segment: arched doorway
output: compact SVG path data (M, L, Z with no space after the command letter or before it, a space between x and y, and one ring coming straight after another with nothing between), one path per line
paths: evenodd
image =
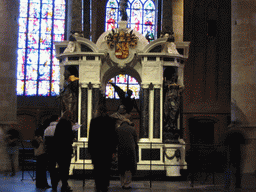
M137 106L140 110L140 85L136 78L128 74L119 74L109 78L108 83L109 81L113 83L119 87L125 92L127 92L127 90L132 90L133 92L131 98L136 100L135 101ZM116 112L121 102L118 95L114 90L114 87L110 84L106 83L105 90L106 102L107 110L110 115ZM132 120L137 133L138 138L139 138L140 132L140 115L136 108L132 108L134 109L131 112Z

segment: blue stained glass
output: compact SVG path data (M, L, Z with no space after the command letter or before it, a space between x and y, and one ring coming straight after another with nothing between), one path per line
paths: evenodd
M41 50L40 53L40 64L45 64L49 62L50 62L51 58L51 50Z
M50 94L50 81L39 81L38 95L39 94L41 96L49 96Z
M108 98L113 99L114 97L114 89L112 85L107 84L106 89L106 93L105 91L106 98Z
M17 86L16 87L17 95L23 95L24 89L24 80L17 80Z
M50 19L42 19L41 22L41 33L46 33L50 34L52 29L52 20Z
M19 33L18 44L18 48L25 48L26 46L26 34L24 33Z
M55 65L59 65L59 61L56 57L56 52L57 51L53 50L52 58L52 62L53 66Z
M52 81L51 86L51 90L52 96L60 95L59 94L59 81Z
M38 50L34 49L28 49L27 52L27 64L37 64L38 62Z
M40 18L40 4L38 3L31 2L30 4L29 13L29 17L32 18Z
M117 8L118 8L118 4L116 0L109 0L106 6L108 7Z
M39 78L37 79L42 80L50 80L50 66L48 65L39 65Z
M30 48L37 49L39 44L39 33L35 33L34 35L34 33L30 33L28 36L28 48Z
M55 80L59 80L60 78L60 67L57 65L53 65L52 68L52 79Z
M42 4L42 18L52 18L53 14L53 11L52 13L53 9L53 5L51 4Z
M29 22L28 31L30 33L39 33L39 20L36 18L29 18Z
M128 5L127 11L128 21L128 27L141 33L148 36L150 32L150 36L154 39L155 27L155 6L154 1L150 0L129 0ZM116 27L118 22L120 18L120 11L118 6L117 5L120 1L109 0L106 5L106 19L105 17L106 25L106 30L107 30L111 29L111 25ZM116 9L118 9L118 14L116 14L117 16L115 20L115 24L112 24L110 15L111 15L110 3L112 3L113 8L115 4L115 12L117 11Z
M54 34L53 37L53 41L64 41L64 34Z
M24 78L24 64L18 63L17 66L17 79L19 79L23 80Z
M37 91L37 81L26 81L25 88L25 96L32 96L36 95Z
M52 44L51 43L51 35L43 34L41 34L40 43L40 48L43 49L50 49Z
M26 80L37 80L38 74L38 72L37 65L33 65L27 64L26 67Z
M65 26L64 28L65 24L65 20L54 20L54 33L57 34L64 34L64 32Z
M53 0L42 0L42 3L51 4L53 3ZM54 0L56 1L58 0Z
M139 99L140 86L138 85L129 85L129 89L133 91L133 93L131 97L132 98Z
M154 10L155 8L154 2L150 1L147 1L145 4L144 10L145 9L149 9Z
M18 55L17 58L18 63L23 63L24 65L25 61L25 49L18 49L17 54Z
M28 5L27 1L24 2L20 1L20 7L19 14L20 18L23 17L27 17L27 9Z
M63 4L56 4L54 11L55 10L54 14L55 12L55 17L53 18L58 19L65 19L65 5Z
M25 18L19 18L19 32L26 32L27 30L27 19Z
M142 9L142 2L141 4L140 0L135 0L132 4L132 9Z
M65 0L55 0L55 4L65 4Z
M59 94L59 81L60 77L59 68L59 62L55 56L56 54L51 41L64 41L65 17L65 0L20 0L19 15L19 27L17 59L17 94L22 96L25 92L25 96L37 95L44 96L55 95ZM54 24L54 28L52 28L52 24ZM26 82L24 83L25 78Z

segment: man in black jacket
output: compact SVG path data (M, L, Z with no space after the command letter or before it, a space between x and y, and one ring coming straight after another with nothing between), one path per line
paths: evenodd
M90 123L89 137L88 146L88 150L91 156L92 162L94 166L94 175L96 190L98 192L107 192L109 187L110 173L111 167L112 155L115 151L117 144L117 137L115 127L116 122L114 118L112 118L107 115L104 103L104 98L101 98L102 102L99 109L98 113L98 117L92 119Z

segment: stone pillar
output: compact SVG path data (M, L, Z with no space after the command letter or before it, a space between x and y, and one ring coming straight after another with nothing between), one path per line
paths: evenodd
M91 10L90 6L91 8L90 0L84 0L84 4L83 8L84 12L83 21L84 23L83 28L84 34L84 38L90 39L91 27L91 17L90 19L91 13L90 14Z
M7 1L3 0L0 0L0 26L2 26L0 29L0 83L0 133L1 137L0 146L0 170L5 171L5 169L10 167L3 164L8 156L4 147L5 145L3 138L6 130L10 128L11 125L16 123L17 114L16 81L17 46L18 30L19 5L19 0L11 0ZM16 168L18 168L18 150L15 160Z
M149 136L149 88L143 88L142 86L142 94L140 98L141 98L141 121L140 138L148 138Z
M155 88L154 91L154 116L153 133L153 138L156 139L160 139L160 120L161 122L160 113L160 88Z
M175 41L178 42L182 42L183 40L183 9L184 11L183 4L183 0L172 0L172 17L172 21L174 36Z
M99 100L100 89L98 88L93 88L92 91L92 118L96 117L97 116L97 112L98 108Z
M175 42L176 41L183 41L183 0L163 0L162 3L162 9L163 7L162 16L162 31L169 32L173 31L174 33Z
M83 30L82 27L82 6L83 8L82 4L82 0L72 0L72 10L70 14L71 18L71 31L76 31L81 32Z
M256 160L256 153L255 149L256 143L256 99L256 74L255 64L256 54L256 26L255 22L256 8L256 2L253 0L234 0L230 2L232 7L231 11L232 19L231 18L232 41L231 45L232 49L231 60L232 64L231 69L231 121L234 122L239 123L238 127L244 131L247 140L249 141L247 145L245 145L243 150L246 154L243 167L243 172L254 172L256 169L255 158Z
M88 123L87 119L88 113L88 88L81 88L81 111L80 124L82 125L80 131L80 137L87 137L87 127Z
M163 6L162 15L162 30L169 31L173 31L173 9L172 4L173 0L162 0L162 8Z

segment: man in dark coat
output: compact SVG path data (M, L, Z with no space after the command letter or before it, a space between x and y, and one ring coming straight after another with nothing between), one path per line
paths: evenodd
M68 192L72 191L69 185L68 186L69 170L72 156L73 150L72 146L74 137L73 133L72 128L73 125L71 121L72 117L72 113L69 111L65 111L62 116L60 120L58 122L56 126L56 127L54 135L55 148L54 146L55 151L56 161L59 166L59 175L62 182L62 186L61 191L64 192ZM53 186L53 190L56 190L57 185Z
M123 189L131 188L132 175L136 173L137 167L137 151L138 153L137 136L136 131L134 127L129 125L129 123L125 121L123 121L123 122L118 129L117 127L118 143L118 168L120 175L121 185Z
M224 144L226 148L226 159L227 157L225 172L225 190L229 192L233 175L235 176L235 187L237 188L241 188L241 179L242 177L241 168L242 152L241 145L246 144L246 142L244 134L239 130L234 127L233 126L230 130L229 129L225 135L225 137Z
M88 151L91 156L92 162L94 166L94 175L96 190L98 192L107 192L109 186L110 174L112 158L112 154L115 152L117 144L117 137L115 129L116 120L108 116L105 107L102 103L98 111L98 117L92 119L90 123L89 137L88 144ZM105 98L100 98L103 100Z

